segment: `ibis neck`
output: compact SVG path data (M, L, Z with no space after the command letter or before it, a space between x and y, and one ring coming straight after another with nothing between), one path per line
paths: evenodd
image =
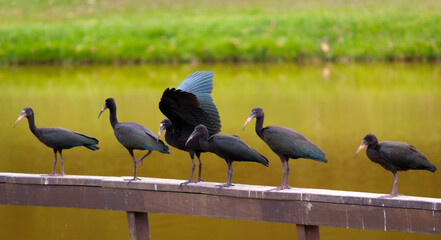
M40 132L35 124L34 115L32 115L28 117L27 116L29 127L32 133L38 138L40 138L41 135Z
M213 152L213 146L209 143L208 139L209 137L207 132L206 134L199 136L199 143L202 149L209 152Z
M367 148L369 149L378 150L379 149L379 145L378 142L374 142L374 143L369 144Z
M263 139L263 135L262 132L263 128L264 116L260 116L262 117L256 117L256 119L255 130L258 136L262 139Z
M114 127L119 123L117 118L116 107L110 107L109 110L110 112L109 117L112 128L116 128Z

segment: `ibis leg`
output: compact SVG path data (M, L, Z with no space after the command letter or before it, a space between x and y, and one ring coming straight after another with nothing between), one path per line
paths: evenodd
M59 150L60 157L61 169L61 176L62 176L66 175L64 173L64 159L62 155L62 150Z
M289 159L285 158L285 167L286 171L285 176L285 184L283 188L286 189L290 189L291 187L289 185L289 169L290 171L289 166L288 160Z
M220 188L229 187L234 185L232 184L231 183L232 175L233 173L232 162L228 161L227 163L228 167L228 178L227 183L220 185L216 185Z
M150 155L152 152L151 150L147 150L149 151L137 161L137 164L138 166L140 162L142 167L143 165L143 159Z
M186 185L192 182L192 180L194 173L195 167L194 156L194 152L189 152L192 162L192 168L189 180L186 181L180 184L180 188L181 187L184 185Z
M133 160L134 166L134 177L131 179L129 179L129 182L139 180L141 179L137 177L137 162L134 156L133 151L134 150L129 150L129 152Z
M300 240L318 240L320 239L319 230L319 226L311 225L307 225L297 224L296 227L297 235L297 239Z
M283 170L282 179L282 183L280 187L273 188L266 191L276 191L283 190L285 185L286 177L286 169L285 165L286 163L284 159L284 157L280 157L282 164Z
M391 194L391 196L397 196L398 180L397 172L393 172L394 176L394 183L393 188Z
M148 219L148 213L142 212L129 212L128 210L127 214L127 218L129 227L129 239L132 240L149 240L150 238Z
M57 149L53 149L54 153L54 161L52 173L49 175L55 175L56 166L57 162Z
M198 157L199 165L199 169L198 178L194 181L192 182L197 183L202 181L202 182L204 181L201 177L202 163L200 157L200 153L196 153L197 159Z
M286 181L286 163L284 159L280 160L282 161L283 172L282 179L281 189L283 189L285 185Z

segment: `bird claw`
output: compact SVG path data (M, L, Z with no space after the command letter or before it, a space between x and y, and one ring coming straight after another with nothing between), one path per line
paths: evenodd
M291 189L292 187L288 185L284 185L286 186L282 186L274 188L267 190L268 191L280 191L286 189Z
M60 174L53 173L49 174L47 175L49 176L64 176L64 174Z
M128 181L128 183L129 183L133 181L140 181L141 179L137 177L133 177L135 178L128 179L124 179L124 181Z
M186 181L181 183L179 187L180 188L181 188L185 185L190 184L188 183L192 183L192 180L188 180Z
M192 181L192 183L205 182L203 179L199 178L197 178L197 179Z
M226 184L216 185L216 188L217 186L219 190L220 189L227 187L234 186L233 184L229 183L224 183Z
M268 192L273 191L279 191L284 189L283 185L282 187L281 185L280 187L278 187L267 190Z
M388 198L392 198L400 196L405 196L401 194L389 194L387 195L381 196L378 198L383 199Z
M137 161L136 166L139 167L140 163L142 168L143 164L143 160L139 161Z

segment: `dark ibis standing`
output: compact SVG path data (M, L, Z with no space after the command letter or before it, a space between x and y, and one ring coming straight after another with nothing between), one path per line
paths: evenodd
M289 167L288 160L291 159L305 158L327 163L327 159L325 157L325 152L301 134L289 128L277 126L268 126L263 129L264 115L263 108L257 107L252 109L251 113L245 123L243 129L252 119L256 118L255 130L257 134L280 158L283 166L283 170L282 185L274 190L282 190L291 188L288 183L289 173Z
M218 186L221 188L232 186L231 181L233 171L232 164L233 161L239 161L256 162L268 166L269 164L268 160L262 155L242 141L237 135L216 134L209 136L208 130L204 125L200 124L194 130L188 138L187 142L190 142L194 138L199 137L199 141L200 145L205 151L214 153L225 160L228 166L228 178L227 183Z
M181 186L192 182L196 183L203 180L201 178L202 163L200 157L201 153L206 151L200 145L198 141L191 141L186 144L188 138L198 124L203 124L207 129L209 135L218 134L221 129L221 123L218 111L212 99L211 94L213 87L213 72L196 72L190 75L181 83L177 89L173 88L167 88L162 95L159 105L160 111L168 118L161 121L158 139L164 130L165 132L165 139L168 144L181 150L189 152L190 157L192 161L192 169L189 179L181 184ZM194 154L198 157L199 163L199 174L197 180L192 180L195 168Z
M391 141L384 141L379 143L377 137L372 134L368 134L363 138L362 142L356 152L355 157L361 150L367 146L366 154L371 161L380 164L385 169L392 172L394 176L394 183L392 191L389 196L393 197L398 195L397 191L398 181L397 171L404 171L413 169L416 170L427 170L432 172L436 172L436 167L421 153L413 146L403 142Z
M96 139L80 133L74 132L64 128L56 127L50 127L38 128L35 123L33 110L29 107L27 107L22 110L22 112L14 124L14 129L18 122L22 119L26 117L28 119L29 127L32 133L43 143L47 146L53 149L54 153L54 163L52 173L49 175L55 175L55 171L57 162L57 153L58 151L61 159L61 176L65 175L64 174L64 160L62 154L62 149L68 149L79 146L83 146L89 149L93 150L97 150L100 148L96 145L100 142Z
M134 178L128 181L140 180L137 176L137 165L142 162L144 158L151 154L152 151L155 150L160 152L169 154L170 152L168 147L161 141L157 141L157 136L147 128L140 124L132 122L119 122L117 118L117 109L115 101L112 97L105 100L105 104L98 116L98 119L104 110L109 109L110 113L109 117L112 128L117 139L129 152L133 160L134 168ZM139 150L148 150L148 152L137 160L135 158L133 152L134 149Z

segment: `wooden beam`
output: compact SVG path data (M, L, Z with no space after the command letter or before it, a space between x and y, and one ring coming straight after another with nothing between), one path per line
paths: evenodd
M296 226L297 236L297 240L318 240L320 239L319 230L319 226L305 225L301 224L297 224Z
M127 217L129 229L129 234L130 240L150 240L150 236L148 220L148 214L146 213L140 212L136 212L128 211L127 213Z
M145 178L140 181L128 183L120 177L78 176L53 177L46 175L10 173L0 173L0 204L36 206L80 208L112 210L149 213L160 213L234 219L289 223L304 225L337 227L432 234L441 235L441 199L406 196L400 196L393 198L381 198L384 194L314 189L295 188L281 191L267 192L272 186L262 186L235 184L235 186L225 189L219 189L214 186L218 183L204 182L179 187L182 180Z

